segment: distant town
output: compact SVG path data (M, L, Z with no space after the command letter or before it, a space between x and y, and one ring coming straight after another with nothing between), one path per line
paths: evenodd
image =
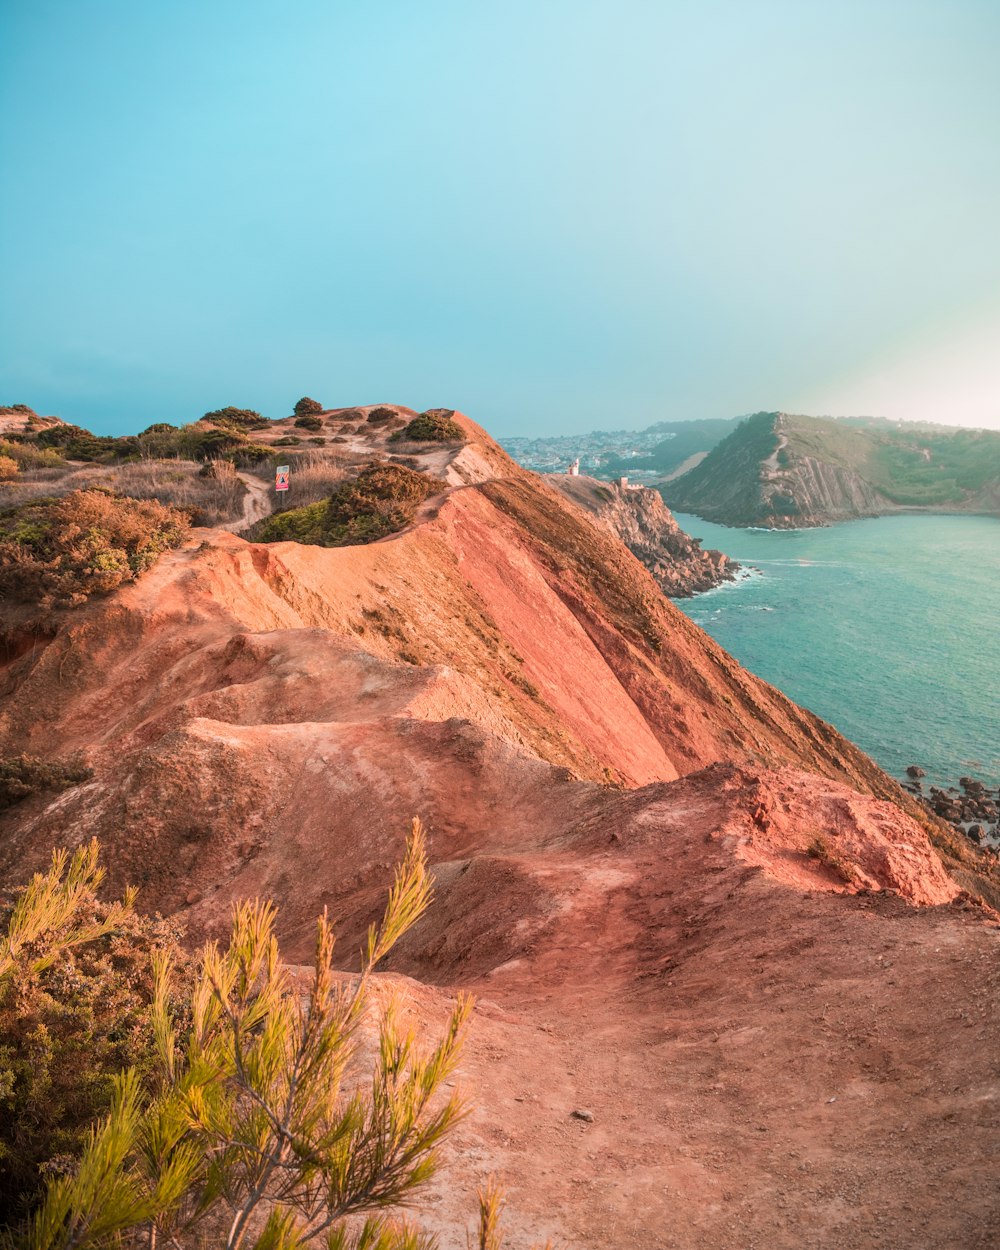
M594 431L586 434L533 438L502 438L498 440L506 451L520 464L535 471L545 473L567 473L574 461L579 460L580 473L595 477L611 477L621 475L624 462L648 457L660 444L677 436L668 423L660 423L639 431ZM639 469L628 467L629 477L639 480L646 478L653 480L663 475L657 469Z

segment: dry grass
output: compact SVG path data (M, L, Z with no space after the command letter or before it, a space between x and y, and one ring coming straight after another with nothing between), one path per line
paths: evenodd
M358 458L319 450L300 452L289 451L287 462L291 469L291 489L280 496L274 507L274 512L283 512L328 499L335 488L345 479L351 461Z
M62 497L71 492L96 487L104 487L120 495L143 500L155 500L167 505L191 511L195 524L210 526L239 517L246 488L234 472L213 477L201 477L201 466L192 461L178 460L152 460L116 465L89 465L64 471L57 469L40 469L21 473L15 481L0 483L0 509L12 508L43 498Z

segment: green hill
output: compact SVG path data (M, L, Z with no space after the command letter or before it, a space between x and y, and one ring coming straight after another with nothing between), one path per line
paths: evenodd
M943 511L1000 512L1000 432L892 422L871 418L845 420L778 413L759 413L743 421L731 435L718 444L700 464L664 489L669 506L726 524L782 527L817 524L904 509L932 508Z

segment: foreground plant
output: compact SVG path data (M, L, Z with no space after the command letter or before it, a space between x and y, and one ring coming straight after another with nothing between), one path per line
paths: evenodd
M321 1240L328 1250L418 1250L434 1242L390 1213L407 1204L435 1172L439 1144L463 1113L457 1094L442 1091L455 1069L472 1002L460 999L438 1044L425 1053L400 1026L392 1005L381 1015L376 1056L367 1080L358 1072L360 1025L371 1003L373 970L425 910L432 896L422 829L415 821L380 925L369 930L359 975L344 978L333 971L334 935L325 913L318 921L314 981L303 995L279 960L273 905L260 901L237 906L227 948L208 943L201 955L182 1025L171 1005L172 959L163 949L155 953L152 1022L158 1070L151 1087L132 1068L117 1076L111 1112L90 1132L76 1168L51 1180L20 1242L31 1250L81 1250L125 1244L187 1246L195 1239L232 1249L289 1250ZM36 901L65 920L83 875L96 869L96 847L84 860L60 860L23 895L9 951L40 940L45 925L30 920ZM492 1187L482 1196L478 1244L491 1250L500 1245L498 1192ZM87 930L70 928L61 942L87 941Z
M46 1175L73 1165L95 1120L107 1113L114 1096L114 1078L122 1069L132 1067L143 1082L151 1080L158 1067L149 1012L155 994L150 952L161 949L173 952L173 986L179 1010L184 1006L183 986L190 981L189 966L172 924L134 911L131 891L120 901L106 904L96 897L102 877L96 841L70 854L59 850L47 872L39 873L10 905L0 908L0 1224L23 1220L43 1197Z

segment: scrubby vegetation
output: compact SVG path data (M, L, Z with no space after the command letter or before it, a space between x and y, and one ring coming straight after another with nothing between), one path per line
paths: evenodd
M460 427L453 419L453 410L428 410L420 414L406 425L399 433L393 436L394 440L449 442L463 440L464 436Z
M100 902L96 893L102 877L93 842L69 857L59 851L49 872L35 879L11 906L0 907L0 1105L0 1210L10 1226L23 1220L42 1199L47 1182L72 1169L96 1120L111 1108L117 1073L130 1067L150 1090L156 1045L150 1013L154 999L153 958L170 954L173 968L166 988L169 1001L178 987L191 979L173 925L135 913L131 894L115 905Z
M63 498L32 503L0 514L0 595L45 609L78 605L92 595L106 593L135 578L150 567L162 552L181 543L191 522L185 513L154 501L117 497L101 489L73 491Z
M227 1249L292 1250L319 1241L331 1250L429 1250L433 1242L393 1215L435 1174L439 1146L462 1113L458 1097L443 1090L458 1061L472 1002L460 999L438 1044L425 1052L400 1028L392 1005L381 1013L371 1075L363 1074L359 1034L370 1005L373 971L426 909L432 896L422 829L416 820L380 926L370 929L358 974L343 982L333 970L333 932L325 914L318 922L314 976L306 999L279 959L273 905L261 901L236 906L228 946L208 944L195 962L185 958L170 927L135 914L133 892L111 905L96 901L101 877L96 842L72 856L58 852L48 873L38 874L5 914L0 944L0 1103L8 1112L0 1121L0 1233L32 1250L95 1250L112 1246L213 1244ZM500 1250L500 1194L492 1185L481 1195L477 1244L484 1250Z
M294 414L299 417L304 416L316 416L323 413L324 409L322 404L314 399L307 397L303 397L297 401L294 407Z
M39 469L66 468L66 460L53 448L42 448L36 443L22 438L9 441L0 441L0 454L14 461L19 471L30 471Z
M294 424L297 427L313 431L316 431L322 428L323 424L322 420L318 417L313 415L306 414L296 417Z
M210 460L200 465L188 460L143 460L119 465L63 466L63 470L28 471L4 487L1 499L10 508L38 500L64 496L75 491L99 488L136 499L152 499L187 512L194 525L216 525L239 515L246 490L229 460Z
M253 535L256 541L269 542L290 540L322 546L341 546L368 543L401 530L412 520L420 504L440 488L440 484L400 465L371 462L355 479L343 482L335 488L327 500L272 515L259 524Z
M220 426L226 426L243 431L249 431L269 428L270 422L257 411L228 406L219 410L215 410L205 413L201 420Z
M107 463L115 461L138 458L141 453L139 440L131 436L117 438L110 436L99 436L72 424L60 423L43 427L32 434L12 435L12 441L32 439L38 448L56 449L63 460L87 461Z
M4 810L39 791L64 789L79 784L90 777L90 770L78 762L53 760L48 761L24 754L12 757L0 758L0 810Z

